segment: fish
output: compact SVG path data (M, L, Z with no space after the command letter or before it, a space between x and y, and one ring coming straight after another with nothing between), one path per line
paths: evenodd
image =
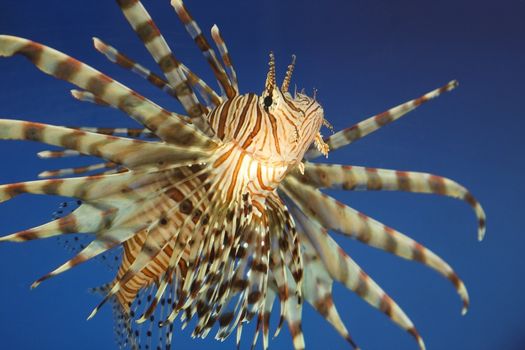
M313 160L355 142L406 115L423 104L459 86L456 80L335 133L315 95L309 96L303 91L290 91L297 58L293 56L282 79L277 80L275 55L271 52L262 94L240 92L237 74L223 36L215 24L211 29L212 46L182 0L171 0L174 11L208 63L218 83L218 92L176 57L140 0L117 0L126 19L163 73L159 75L99 38L92 39L95 49L116 65L137 74L181 103L183 115L165 108L91 66L48 46L20 37L0 35L0 57L23 56L44 73L73 84L72 97L80 101L120 110L138 123L138 128L72 127L0 118L0 139L36 141L60 148L38 152L41 159L90 156L101 158L101 163L41 172L38 180L0 185L0 203L24 193L73 197L79 207L39 226L0 237L0 244L87 233L91 238L74 257L34 282L32 288L89 260L115 250L120 257L114 280L93 290L103 296L88 318L92 319L103 306L110 303L115 317L118 348L172 348L175 321L194 326L192 336L204 338L215 328L217 340L226 340L234 331L239 348L245 324L255 322L251 345L255 347L261 337L263 350L269 348L271 315L279 315L275 335L287 324L295 350L306 348L302 325L302 311L305 303L314 308L355 349L360 349L339 315L331 291L336 281L379 310L414 338L420 350L425 348L424 340L404 311L337 243L333 234L339 234L431 268L449 280L462 300L462 314L468 310L469 298L464 282L442 258L410 237L333 198L324 190L363 191L399 191L440 195L459 199L471 206L476 216L479 241L485 236L486 213L470 191L454 180L427 173L324 163ZM325 138L321 133L323 127L334 133ZM280 311L272 311L277 303Z

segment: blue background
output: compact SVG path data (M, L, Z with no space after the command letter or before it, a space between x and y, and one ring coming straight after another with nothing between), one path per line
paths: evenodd
M450 283L428 269L344 238L339 240L349 254L401 305L422 333L429 349L525 349L525 306L523 209L525 196L523 151L525 58L525 1L426 1L332 0L318 1L187 1L188 6L205 31L217 22L226 39L237 70L242 91L262 92L269 50L274 50L281 78L293 52L299 57L293 82L308 91L315 87L327 117L338 130L458 78L460 88L422 107L396 123L347 148L330 154L330 162L436 173L456 180L468 187L483 204L489 220L486 241L477 244L474 214L466 204L448 198L402 193L335 193L336 197L425 244L448 261L465 281L471 296L471 308L467 316L460 317L460 303ZM84 320L99 299L86 290L110 280L113 275L96 260L29 291L31 282L72 256L53 239L31 243L0 245L0 349L114 349L110 308L106 308L93 321ZM91 64L165 106L181 112L179 105L139 78L111 64L91 47L91 36L98 36L150 67L156 68L113 1L25 1L1 0L0 5L0 32L27 37L44 43ZM134 125L120 112L77 102L68 95L71 85L41 74L22 58L0 60L0 116L57 124L105 126ZM339 286L334 293L340 311L356 341L365 349L417 349L412 339L381 314ZM41 160L34 154L48 146L25 142L3 141L0 145L0 183L34 179L39 171L73 165L75 161ZM212 83L211 73L166 1L143 1L180 59ZM6 234L46 222L60 200L38 196L22 196L0 206L0 234ZM304 329L308 349L345 349L350 347L309 307L304 312ZM176 330L175 349L234 349L234 337L223 343L190 339L189 331ZM290 349L291 338L284 333L271 344L273 349Z

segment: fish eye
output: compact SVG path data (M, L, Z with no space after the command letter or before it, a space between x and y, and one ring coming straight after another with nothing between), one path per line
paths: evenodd
M272 105L273 101L271 96L266 96L264 99L263 103L264 103L265 108L269 108Z

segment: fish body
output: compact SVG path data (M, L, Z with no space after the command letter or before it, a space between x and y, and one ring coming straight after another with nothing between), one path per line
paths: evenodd
M39 152L41 158L93 156L104 160L99 164L42 172L40 176L54 178L0 185L0 202L6 201L25 193L73 197L80 203L77 209L42 225L1 237L0 242L16 242L81 233L92 234L92 239L77 255L33 283L33 287L84 262L112 250L122 248L121 259L114 279L96 290L104 296L88 318L92 318L107 302L114 306L118 345L122 348L171 348L175 319L181 319L183 328L193 322L193 336L205 337L216 327L216 339L225 340L234 330L239 345L244 323L256 322L252 346L261 338L264 350L269 346L270 320L275 304L279 306L279 322L276 333L287 323L296 350L305 348L302 326L302 306L307 303L319 312L354 349L359 349L340 317L331 294L334 282L344 285L415 338L420 349L425 348L421 335L397 303L382 290L332 238L333 231L394 255L426 265L449 280L461 298L464 313L470 303L466 287L451 267L436 254L404 234L365 215L324 193L324 189L415 192L453 197L467 202L476 214L479 240L485 234L485 214L480 204L466 188L451 179L426 173L312 162L316 158L350 144L387 125L430 100L457 87L455 81L326 137L321 137L322 126L331 127L318 100L305 94L288 92L295 66L295 56L279 85L275 73L275 56L270 54L269 68L262 94L240 92L232 60L217 25L210 32L219 54L214 50L181 0L171 1L174 10L208 62L220 86L218 93L175 56L140 0L118 0L124 15L163 73L161 77L96 37L93 46L112 62L139 75L180 102L186 114L171 112L94 68L50 47L27 39L0 35L0 57L23 56L45 73L77 86L71 95L77 100L120 110L139 123L139 128L67 127L17 120L0 119L0 139L42 142L62 149Z

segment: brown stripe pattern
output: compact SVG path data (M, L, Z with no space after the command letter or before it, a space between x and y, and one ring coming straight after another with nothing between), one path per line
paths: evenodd
M216 54L209 44L198 25L188 11L181 0L172 0L171 3L175 10L179 18L184 25L187 31L195 42L207 60L216 78L220 84L227 98L232 99L237 93L226 73L224 69L217 59L217 55Z
M175 318L180 318L183 328L192 324L192 336L205 338L218 322L217 339L224 340L236 330L236 343L240 346L244 324L254 321L252 349L261 335L263 350L269 348L270 320L274 304L279 303L279 319L275 336L286 323L295 350L306 349L302 311L305 300L356 350L360 349L340 317L332 293L334 282L340 283L408 332L424 350L424 342L410 319L390 296L346 253L328 233L328 229L403 258L426 265L450 280L459 295L466 313L470 298L461 279L443 259L411 238L324 194L321 189L409 192L435 194L463 200L473 207L478 221L478 235L481 240L485 231L485 214L480 204L466 188L449 178L423 173L341 165L315 164L305 161L349 144L398 119L420 105L458 86L456 81L349 127L323 140L320 130L323 125L330 127L315 96L288 92L295 66L294 55L279 88L275 56L271 53L263 94L240 94L235 70L225 42L217 26L212 27L211 36L218 49L221 62L181 0L171 0L173 8L212 69L222 93L218 94L175 56L140 0L117 0L125 16L162 71L164 78L95 37L94 47L114 63L137 74L181 102L187 116L171 112L80 61L41 44L11 36L0 36L0 56L22 55L43 72L78 86L70 93L78 100L119 109L142 125L136 128L64 127L33 122L0 119L0 139L37 141L64 149L38 152L40 158L60 158L86 155L101 158L99 163L41 172L39 177L67 177L0 185L0 203L24 193L75 197L79 206L71 212L42 225L0 237L0 242L17 242L78 233L91 233L92 241L80 248L76 255L33 283L32 288L112 249L122 247L119 268L113 281L95 290L105 295L88 318L93 317L107 302L113 305L119 347L134 349L171 349Z
M104 42L98 38L94 38L94 45L96 49L107 57L112 62L120 66L137 74L145 79L168 94L178 99L175 88L168 82L164 79L130 58ZM198 76L182 63L180 63L180 67L185 75L191 87L201 94L202 98L207 101L215 107L219 105L223 100ZM207 113L207 109L202 106L203 110Z
M205 112L202 108L190 86L180 66L180 62L175 56L157 27L140 1L124 1L120 0L116 2L120 5L124 15L134 30L157 63L173 88L177 97L190 117L196 119L202 119Z
M228 51L228 49L224 40L217 25L213 25L211 31L212 39L213 39L221 55L222 61L223 61L229 76L229 79L231 83L233 88L238 95L239 89L238 84L237 75L233 65L232 60Z
M0 36L0 56L9 56L20 54L27 57L41 70L46 73L70 82L90 92L108 104L121 110L158 135L161 139L175 144L187 146L191 143L193 145L212 146L213 142L201 132L186 121L162 108L142 96L87 65L76 60L60 52L25 39L9 36Z
M350 144L364 137L386 125L397 120L421 105L426 102L454 89L458 86L458 82L454 80L443 86L417 98L404 103L362 121L348 128L344 129L325 139L325 141L331 150L335 150L342 147ZM305 156L306 159L313 159L321 155L321 152L313 148Z
M409 260L415 260L431 268L452 281L456 280L456 274L446 262L434 253L400 232L389 227L353 209L312 187L308 185L301 184L296 180L290 177L283 182L283 190L305 214L309 215L316 220L324 227L354 238L364 243ZM463 303L465 313L469 302L468 294L463 283L457 278L460 283L453 283Z
M349 190L384 191L399 191L434 194L456 198L467 202L473 209L476 215L478 224L478 239L482 241L485 231L486 217L482 207L472 194L463 186L450 179L436 175L425 173L354 166L349 166L333 164L314 164L306 161L304 169L304 174L294 173L295 177L301 182L319 188L329 188Z

